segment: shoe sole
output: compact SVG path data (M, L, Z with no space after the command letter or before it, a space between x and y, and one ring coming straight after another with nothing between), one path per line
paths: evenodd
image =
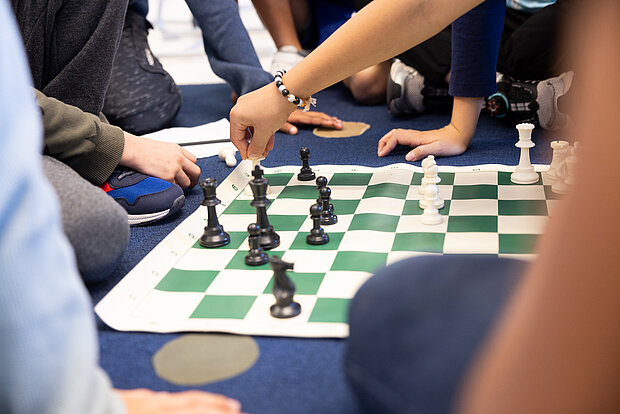
M138 215L128 215L128 221L130 226L145 225L158 221L166 217L173 215L183 207L185 202L185 198L183 194L174 201L172 207L169 209L158 212Z

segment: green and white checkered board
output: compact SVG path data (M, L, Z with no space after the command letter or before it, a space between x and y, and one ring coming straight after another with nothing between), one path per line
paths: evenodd
M557 199L543 173L538 184L517 185L510 183L510 172L514 167L498 165L485 165L469 167L440 167L439 193L445 201L442 224L432 226L421 224L418 187L423 176L421 168L405 164L376 168L353 166L312 166L315 172L328 178L338 224L324 227L331 241L323 246L310 246L304 240L312 225L308 210L318 195L314 181L300 182L296 177L299 167L264 168L270 182L272 203L268 209L270 221L281 238L281 246L267 253L295 263L294 272L288 272L298 288L295 298L302 306L302 313L294 318L282 320L270 317L272 273L268 264L256 267L245 266L244 258L248 251L247 226L256 220L255 210L249 203L252 197L244 191L250 177L250 162L242 162L218 188L220 222L232 238L229 246L213 249L202 248L197 242L205 225L206 208L201 207L182 223L151 252L97 305L96 311L106 323L116 329L161 332L184 331L215 331L257 335L308 337L344 337L348 335L346 316L348 303L362 283L377 269L400 259L421 254L472 253L531 258L536 238L544 229L549 213ZM537 166L538 172L546 170L547 166Z

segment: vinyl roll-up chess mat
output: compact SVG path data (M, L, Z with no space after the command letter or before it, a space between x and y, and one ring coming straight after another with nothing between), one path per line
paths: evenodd
M484 254L529 259L533 257L536 239L544 230L549 215L558 199L545 175L548 166L535 166L540 178L536 184L518 185L511 182L510 175L514 167L502 165L483 165L464 167L439 167L438 193L445 200L440 224L422 225L419 186L423 175L422 168L407 164L397 164L378 168L336 165L311 166L317 176L326 176L338 223L323 227L330 239L329 243L317 246L306 244L306 236L312 227L309 210L318 197L315 181L298 181L299 165L263 169L270 184L268 218L281 239L280 246L267 252L294 264L294 270L287 273L296 285L295 299L301 306L301 314L288 320L271 317L273 274L268 263L257 267L247 266L243 260L248 253L248 225L256 221L256 209L249 204L253 197L245 191L251 176L251 163L243 162L218 186L217 196L222 202L216 207L220 222L232 240L224 247L206 249L198 243L206 223L206 207L200 207L164 239L96 305L96 312L106 324L117 330L160 332L192 331L299 337L348 337L347 312L349 303L357 290L376 270L396 261L413 256L433 254Z

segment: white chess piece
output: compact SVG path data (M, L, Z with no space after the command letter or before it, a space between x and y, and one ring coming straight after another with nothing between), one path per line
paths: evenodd
M531 163L529 153L530 148L534 147L535 145L531 140L531 135L535 125L528 123L521 123L516 126L519 132L519 139L515 146L521 149L520 159L519 163L511 175L511 182L518 184L532 184L538 182L539 177Z
M423 179L426 182L425 189L432 184L436 186L441 180L438 175L438 166L435 164L425 169L425 174ZM440 197L438 192L434 195L433 204L435 208L440 209L444 207L444 200ZM427 205L426 197L422 197L419 202L420 208L425 209Z
M577 159L576 153L578 148L573 148L571 155L565 159L566 169L566 177L565 182L568 186L572 186L575 181L575 175Z
M226 145L226 146L222 147L219 152L218 155L220 159L225 161L228 167L232 167L236 166L237 162L235 155L236 151L234 147Z
M558 141L553 141L549 144L553 150L552 161L550 164L549 169L546 173L546 177L552 180L557 179L557 170L560 164L565 160L568 155L569 143L566 141L556 140Z
M423 213L420 217L420 222L427 225L436 225L442 223L443 219L435 206L433 202L438 192L436 184L427 184L425 191L425 198L427 202L427 207L425 208Z
M426 175L426 170L430 167L434 165L436 165L436 163L434 155L430 155L428 156L422 160L421 165L422 168L424 173L425 173L425 177L422 178L420 187L418 189L419 194L424 195L425 193L425 188L428 183L427 183L425 179Z
M261 168L261 166L260 162L265 159L265 157L261 157L261 158L251 160L252 166L250 171L253 171L257 165ZM248 185L247 185L244 190L244 194L248 196L252 196L253 198L253 194L250 186ZM267 188L266 195L271 194L271 187L270 184Z
M552 185L552 192L559 194L565 194L569 191L569 186L566 181L568 174L568 166L566 160L565 160L558 166L556 174L558 176Z

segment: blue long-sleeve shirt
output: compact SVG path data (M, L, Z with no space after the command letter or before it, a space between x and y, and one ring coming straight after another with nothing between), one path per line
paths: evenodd
M36 106L25 56L8 1L0 0L0 123L0 256L0 413L25 414L59 414L70 413L113 414L125 412L125 407L113 391L109 379L98 365L95 323L89 298L80 280L70 246L62 230L59 205L51 187L44 177L41 166L42 130L39 111Z
M450 95L461 97L482 97L490 95L496 92L496 72L497 58L505 10L505 0L487 0L452 23L452 58L449 91Z

